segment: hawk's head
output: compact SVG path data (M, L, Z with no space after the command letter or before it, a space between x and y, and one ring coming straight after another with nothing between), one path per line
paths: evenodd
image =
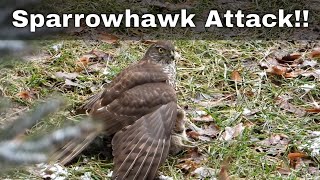
M175 52L174 45L169 41L158 41L149 48L144 57L144 59L150 60L158 63L165 64L172 64L170 63L174 62Z

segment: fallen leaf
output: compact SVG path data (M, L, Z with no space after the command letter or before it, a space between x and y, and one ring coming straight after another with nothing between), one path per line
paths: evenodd
M316 87L316 85L314 84L309 85L311 84L305 84L299 87L304 90L306 94L307 93L309 92Z
M302 64L302 67L314 67L319 63L317 61L313 60L304 60Z
M78 70L77 70L78 72L81 71L86 67L87 67L90 61L90 56L86 55L85 55L81 57L80 57L78 61L76 63L77 68L78 66Z
M273 67L274 66L280 65L279 64L278 62L275 58L267 57L268 58L264 61L262 61L259 63L260 67L264 68L265 69L269 69Z
M270 73L281 76L286 74L287 72L287 68L286 67L278 66L272 66L272 71L270 71Z
M288 158L289 160L299 158L303 158L308 156L304 153L298 152L294 152L296 153L290 153L288 154Z
M255 115L257 113L261 111L257 109L251 110L247 108L244 108L242 114L243 115L248 117L249 116Z
M279 63L287 63L291 65L300 63L298 61L294 61L300 58L301 56L301 54L299 53L290 53L292 54L288 54L282 57L281 59L277 59Z
M207 159L203 154L199 152L199 148L195 147L196 148L192 148L188 149L188 150L182 158L178 159L178 164L175 166L177 167L187 174L192 172L196 169L199 168L200 164L201 164Z
M307 112L314 113L320 113L320 108L312 108L304 110Z
M68 86L72 86L82 88L83 88L85 87L81 85L68 79L65 79L65 85Z
M177 167L181 170L186 173L189 173L193 171L198 168L199 165L196 163L191 159L183 159L185 160L181 160L176 166Z
M208 114L206 115L201 115L203 116L193 118L192 121L203 122L212 122L213 120L212 116Z
M204 127L201 133L199 134L201 135L205 135L211 137L215 137L219 134L220 130L220 128L216 125L212 123L209 125L204 125Z
M78 77L80 75L77 73L70 73L60 72L56 72L55 75L57 78L70 79L74 79Z
M280 155L285 152L289 143L289 137L283 134L274 134L269 137L259 142L257 142L257 145L259 145L259 147L256 147L256 151L260 152L264 152L272 156Z
M286 111L293 113L298 116L301 117L305 115L306 113L306 111L302 109L296 107L290 103L289 103L287 99L283 98L282 96L278 96L276 99L276 104L279 105L280 108Z
M288 167L277 167L277 170L280 174L285 175L289 175L291 173L291 169Z
M320 69L315 69L317 70L312 70L305 72L301 73L302 76L307 77L315 77L313 78L318 79L319 82L320 80Z
M194 127L189 127L189 131L187 131L187 136L195 140L208 141L210 141L220 133L220 129L217 125L213 124L208 125L204 125L203 128L200 128L195 125L192 122L193 126Z
M42 178L43 179L63 179L67 177L68 175L68 171L66 167L62 166L59 164L50 164L40 163L42 164L37 164L35 168L33 169L29 169L30 173L34 174Z
M232 71L231 76L231 80L235 81L236 82L241 82L242 80L241 76L239 72L235 70L236 71Z
M20 99L27 100L34 98L33 92L32 94L30 91L22 91L17 94L17 95Z
M267 57L265 61L260 62L260 67L264 68L267 73L275 75L282 76L286 78L295 78L300 76L301 75L306 77L310 77L312 76L316 79L320 79L320 70L310 70L310 67L314 67L318 64L316 61L312 60L303 60L300 53L294 53L287 55L283 56L282 54L278 56L274 57L276 55L271 55Z
M239 124L233 127L226 127L224 132L223 132L221 137L219 138L220 140L229 141L236 137L237 137L242 134L242 133L245 128L244 126L243 128L243 123L239 123Z
M293 72L288 72L284 74L284 77L287 78L293 78L298 77L300 73L296 71L291 71Z
M295 153L290 153L288 154L288 158L290 162L290 167L294 169L297 169L298 166L301 166L301 163L303 163L302 158L304 158L308 156L304 153L297 152Z
M289 143L289 141L288 136L281 134L274 134L272 135L268 138L262 141L261 141L257 143L265 146L272 146L280 144L281 145L288 145Z
M104 52L104 51L97 50L93 50L91 51L87 54L92 54L96 56L97 60L109 61L113 59L114 56L112 54Z
M303 144L298 148L300 149L306 149L310 152L310 156L315 157L319 156L320 154L320 131L313 131L309 132L309 140L308 140Z
M106 69L106 64L98 63L94 63L96 64L93 64L89 66L87 71L89 72L93 72L91 71L96 72L100 72L104 73L105 67Z
M200 135L198 132L194 131L188 131L187 134L187 136L195 140L198 140Z
M163 175L164 174L159 174L161 175L156 178L159 180L174 180L172 177ZM111 175L110 178L112 177Z
M313 49L311 53L310 52L310 57L313 58L320 58L320 48L317 48Z
M200 116L206 116L207 114L207 112L202 110L198 110L194 112L196 112L196 114L198 114Z
M250 129L254 127L255 125L255 124L249 121L247 121L244 123L244 127Z
M317 177L319 177L320 173L320 169L317 167L308 167L308 173L309 173Z
M98 39L102 41L103 42L110 44L113 44L117 42L119 38L116 36L109 33L103 32L98 32Z
M193 178L200 179L205 179L209 178L209 179L215 176L216 174L216 170L205 166L201 166L203 167L196 168L192 173L191 171L191 175Z

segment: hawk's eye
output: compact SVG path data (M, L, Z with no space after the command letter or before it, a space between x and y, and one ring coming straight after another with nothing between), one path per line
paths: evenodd
M164 49L162 48L158 48L159 53L164 53Z

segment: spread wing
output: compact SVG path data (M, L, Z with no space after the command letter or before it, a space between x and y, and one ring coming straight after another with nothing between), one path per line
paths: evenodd
M157 170L161 163L163 163L167 157L170 145L171 135L171 131L174 125L177 113L177 107L176 102L171 102L161 106L155 111L144 116L139 119L133 124L116 133L112 141L113 147L114 162L113 179L128 179L132 180L137 179L137 180L148 179L153 180L156 174Z

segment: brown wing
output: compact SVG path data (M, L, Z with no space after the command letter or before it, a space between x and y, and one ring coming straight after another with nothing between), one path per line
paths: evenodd
M176 118L177 108L176 102L171 102L161 106L155 111L144 116L139 119L132 125L130 125L117 133L114 137L112 142L113 146L114 163L113 178L114 179L142 180L147 179L153 180L156 174L157 170L161 163L163 163L167 157L170 145L171 137L171 131L174 125L174 122Z
M100 120L104 122L104 127L107 134L113 134L125 127L125 126L133 124L137 119L158 109L161 105L166 104L170 102L176 102L176 97L174 89L171 86L164 83L149 83L136 86L124 92L116 99L104 107L103 103L103 99L99 100L95 105L90 113L91 117L96 120Z
M167 74L163 73L161 66L151 63L145 62L141 62L141 63L130 66L124 70L116 77L113 80L103 91L95 95L90 97L84 105L77 110L77 111L82 113L86 111L90 112L96 105L98 100L102 107L107 105L122 95L122 93L130 89L135 86L148 83L162 82L166 82L168 78Z

